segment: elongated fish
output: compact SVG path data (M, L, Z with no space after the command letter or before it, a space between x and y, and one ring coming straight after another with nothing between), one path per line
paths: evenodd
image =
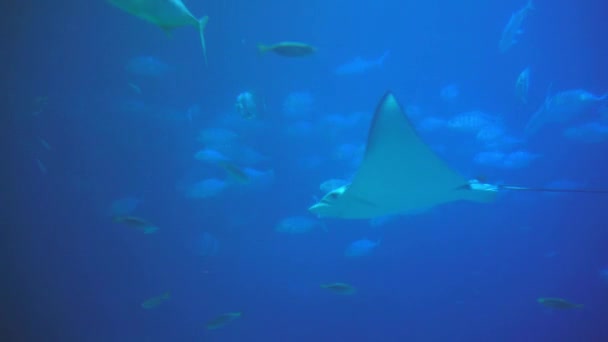
M263 53L266 52L272 52L278 55L286 57L301 57L310 55L316 52L317 49L315 47L308 44L299 42L285 41L286 42L281 42L271 45L267 45L259 44L258 47L259 52Z
M383 55L375 59L368 60L361 57L357 57L350 61L337 67L333 72L337 75L342 75L359 74L364 73L372 69L382 67L386 59L390 55L390 51L386 50Z
M215 318L207 322L206 327L209 330L213 330L218 329L233 321L242 316L242 312L230 312L218 316Z
M534 10L534 6L532 0L529 0L527 4L522 8L516 12L512 14L511 18L503 30L501 38L499 42L499 50L503 53L510 49L514 45L516 44L519 37L523 32L522 26L524 21L532 10Z
M145 20L160 27L166 31L170 31L176 28L184 26L193 26L198 28L204 56L205 64L207 64L207 58L206 45L204 35L204 31L210 17L207 16L197 19L189 10L181 0L107 0L112 4L126 12Z

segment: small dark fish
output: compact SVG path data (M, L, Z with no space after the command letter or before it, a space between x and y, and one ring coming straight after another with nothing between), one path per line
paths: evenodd
M527 103L527 99L529 90L530 76L530 69L526 67L519 75L516 82L516 93L521 102L525 104Z
M229 312L231 313L226 313L219 316L211 320L206 324L206 328L210 330L218 329L224 326L230 322L242 316L242 312Z
M112 219L116 222L125 224L135 228L143 230L143 234L150 234L156 232L159 228L147 221L138 217L132 216L116 216Z
M291 42L289 41L277 43L273 45L258 45L259 52L268 52L270 51L282 56L289 57L301 57L309 55L315 53L317 49L309 44L297 42Z
M356 289L351 285L345 283L335 282L337 283L332 283L324 284L320 285L320 287L339 294L347 295L351 295L355 293Z
M232 177L238 182L242 184L246 184L250 181L249 177L241 168L234 164L230 162L226 161L222 161L217 164L221 167Z
M143 302L142 301L141 307L145 309L152 309L158 306L164 302L170 299L170 292L165 292L164 294L154 297L148 299Z
M578 304L572 303L564 299L560 298L538 298L537 301L540 304L553 309L558 309L562 310L569 309L581 309L585 306L582 304Z

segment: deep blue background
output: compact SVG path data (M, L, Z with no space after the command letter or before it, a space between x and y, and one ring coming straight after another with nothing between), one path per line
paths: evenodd
M380 235L363 222L329 220L329 233L317 232L304 236L280 236L272 230L278 219L308 207L321 179L337 175L325 169L311 175L287 163L296 144L277 147L272 134L257 143L273 150L277 180L271 191L213 202L192 202L175 191L175 184L192 163L196 133L210 118L232 110L235 96L245 88L263 93L269 108L266 119L279 132L282 101L291 91L306 90L316 95L316 114L372 110L384 90L393 89L402 101L420 103L427 112L442 111L438 89L454 81L461 86L463 110L474 107L502 114L509 126L519 130L542 102L550 83L556 89L582 88L601 95L608 90L606 5L601 1L537 1L520 42L505 54L498 53L498 38L511 13L525 4L521 1L299 1L188 1L192 13L211 16L206 34L210 67L205 67L194 28L177 29L170 38L160 30L101 1L25 1L2 4L2 124L3 162L0 313L3 322L0 334L13 341L340 341L608 341L608 285L598 274L608 264L606 197L510 194L489 205L457 203L427 214L405 218L382 228L383 242L374 255L357 263L342 257L343 247L358 237ZM606 144L570 144L549 129L528 143L530 148L544 153L534 167L514 172L500 171L486 176L518 184L541 185L557 179L575 179L593 187L606 188ZM199 103L203 113L192 125L180 120L143 120L116 110L128 91L124 66L133 55L155 55L175 68L170 78L152 88L151 105L182 108ZM111 200L135 192L145 199L141 209L163 229L150 239L116 227L103 212ZM290 60L256 54L256 44L298 39L319 46L318 54L307 59ZM377 57L389 49L392 53L381 71L354 78L336 78L330 71L355 56ZM210 231L222 241L221 253L213 259L198 260L183 245L197 231ZM529 106L521 106L512 99L515 75L529 65L534 73ZM535 302L542 296L564 297L586 305L583 311L549 312ZM204 322L226 311L244 311L243 318L222 330L205 332ZM339 297L319 290L319 283L345 280L360 289L355 297ZM50 173L41 176L34 161L39 152L36 136L52 142L53 150L45 161ZM141 300L170 290L174 298L156 310L141 310ZM41 115L30 115L36 96L48 96L50 102ZM231 228L228 216L241 216L247 224ZM475 172L469 160L460 168Z

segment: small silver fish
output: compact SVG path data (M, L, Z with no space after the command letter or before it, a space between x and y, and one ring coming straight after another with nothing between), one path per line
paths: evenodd
M517 12L513 13L509 21L503 30L501 38L499 42L499 48L500 52L504 53L517 43L517 39L523 32L522 26L524 21L529 14L534 8L532 1L533 0L529 0L527 4Z
M527 103L527 98L529 89L530 75L530 68L525 68L519 75L516 82L516 93L521 102L525 104Z

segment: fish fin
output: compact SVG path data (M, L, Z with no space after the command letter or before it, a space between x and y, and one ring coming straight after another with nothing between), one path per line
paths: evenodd
M208 66L207 54L206 43L204 33L207 24L209 20L209 16L205 16L198 20L198 25L200 38L205 62L205 65Z

